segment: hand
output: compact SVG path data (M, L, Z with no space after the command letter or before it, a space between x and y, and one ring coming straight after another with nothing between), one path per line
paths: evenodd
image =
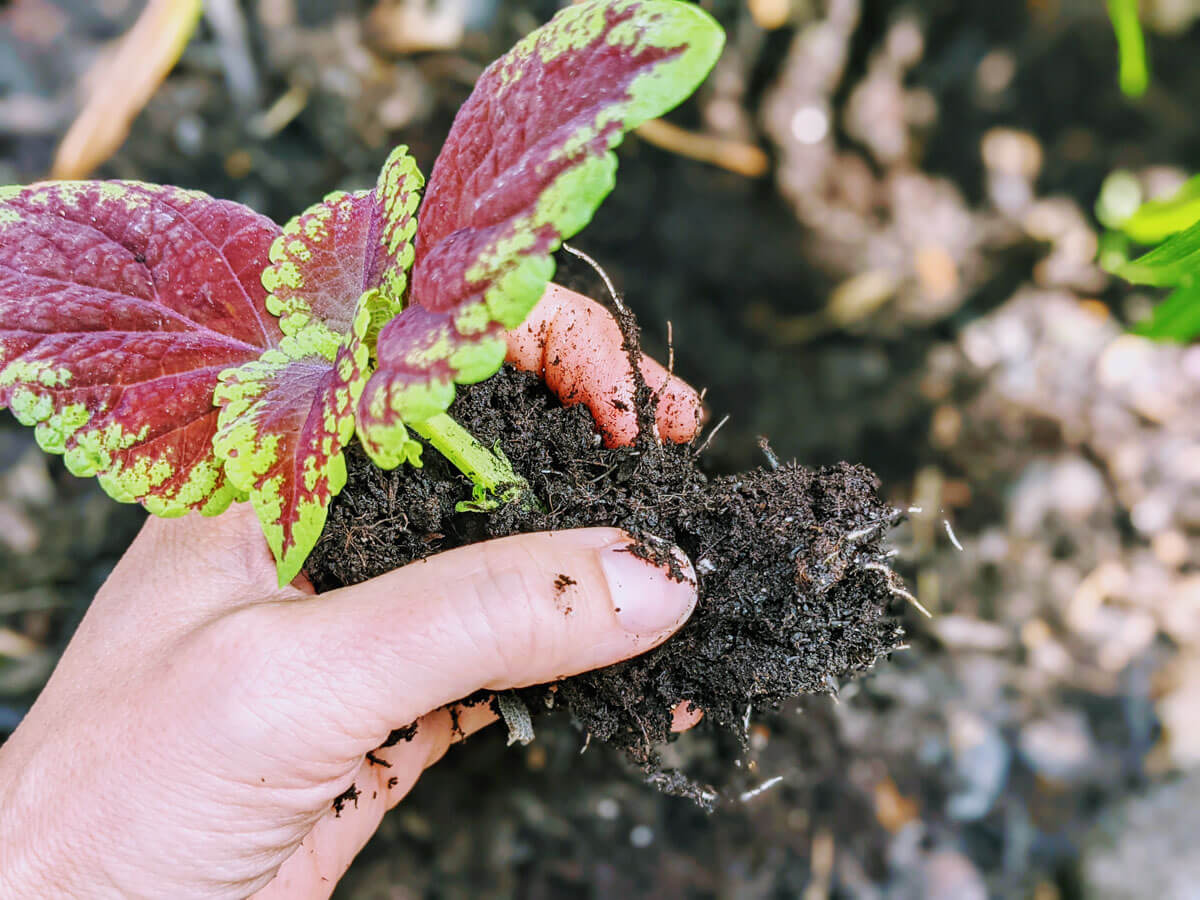
M686 620L695 601L694 588L622 551L629 537L609 528L523 535L453 550L361 584L315 596L303 578L283 589L251 508L241 503L218 518L150 519L101 589L34 708L0 752L0 897L162 897L326 897L389 809L454 741L494 720L486 705L448 710L446 705L474 692L543 683L627 658L659 644ZM616 326L600 306L553 287L526 326L512 337L512 359L528 369L557 358L556 376L593 407L610 442L633 437L633 416L602 400L633 393ZM696 394L654 364L646 364L647 378L661 390L658 430L673 439L690 437L696 427ZM558 572L574 578L572 613L566 617L555 604ZM377 751L392 729L416 721L414 738ZM331 805L353 787L354 797L337 816Z

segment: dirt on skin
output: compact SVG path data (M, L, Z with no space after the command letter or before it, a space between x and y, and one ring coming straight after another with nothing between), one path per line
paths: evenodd
M701 470L695 445L659 444L645 436L632 448L604 448L585 406L563 407L536 376L506 367L489 381L462 389L449 413L489 447L498 443L518 473L526 479L543 508L528 509L514 503L488 513L456 512L456 503L470 497L470 483L431 447L426 449L423 468L377 469L356 443L347 448L348 482L331 506L327 526L305 569L319 592L359 582L427 556L470 543L525 532L595 526L621 527L639 540L637 552L661 563L669 560L668 546L678 545L694 563L700 597L691 619L675 636L651 652L608 668L517 692L532 712L565 707L591 739L617 745L648 770L658 767L655 745L671 739L671 709L682 700L692 701L712 721L744 738L751 714L803 693L826 693L843 678L866 669L898 645L903 630L885 614L896 585L881 544L897 512L879 501L875 475L861 466L842 464L814 471L789 463L710 480ZM672 772L653 779L662 789L710 804L715 795ZM566 597L575 580L569 571L556 575L554 588Z

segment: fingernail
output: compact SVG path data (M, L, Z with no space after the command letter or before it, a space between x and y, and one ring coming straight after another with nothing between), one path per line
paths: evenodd
M683 553L676 548L670 548L684 574L682 582L672 579L665 567L661 568L635 555L631 544L625 542L611 546L600 553L600 562L609 586L610 594L618 620L627 631L642 634L657 633L680 625L690 614L696 599L696 580L691 564Z

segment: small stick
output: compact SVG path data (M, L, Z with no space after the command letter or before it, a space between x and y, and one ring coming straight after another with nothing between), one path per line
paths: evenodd
M745 177L754 178L763 176L769 170L770 160L766 153L756 145L725 137L689 131L660 119L646 121L635 131L642 139L663 149L695 160L712 164Z
M702 444L698 447L694 453L695 456L699 456L709 445L717 433L726 423L731 418L726 414L708 434Z

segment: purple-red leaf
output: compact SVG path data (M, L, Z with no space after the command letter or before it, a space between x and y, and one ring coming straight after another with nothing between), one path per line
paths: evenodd
M275 319L267 313L259 273L279 226L243 206L199 193L128 182L61 182L0 190L0 407L9 406L22 423L36 425L39 443L50 452L63 453L72 473L98 476L106 490L119 500L141 502L154 512L170 516L194 509L217 513L236 496L213 453L211 442L218 421L211 395L221 370L256 358L282 337Z
M368 377L369 350L364 340L376 306L386 302L377 290L363 294L350 333L343 337L316 321L283 339L279 348L267 351L259 358L223 373L214 398L221 407L219 428L214 445L234 486L249 494L277 563L281 586L295 577L320 535L330 499L340 491L347 477L342 448L354 433L354 405Z
M690 94L715 62L724 40L717 23L697 7L674 0L590 0L565 9L486 69L459 113L436 164L420 214L409 307L381 331L377 348L379 368L366 392L370 429L399 418L415 422L429 413L431 399L453 398L452 382L466 383L490 376L502 362L500 331L519 325L542 294L554 271L552 251L586 224L615 181L616 158L612 151L627 130L670 109Z
M372 190L349 193L335 192L290 221L270 249L270 264L261 275L269 294L268 309L280 317L284 332L291 334L305 327L311 321L317 321L341 335L349 332L359 298L367 291L378 289L390 302L378 312L386 320L401 310L414 251L411 240L416 228L416 209L424 180L404 145L391 152Z

